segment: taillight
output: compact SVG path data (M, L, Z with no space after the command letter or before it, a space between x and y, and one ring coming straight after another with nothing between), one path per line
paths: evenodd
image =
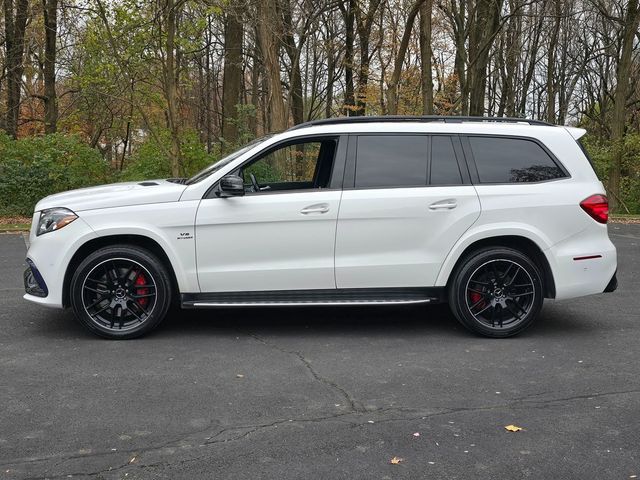
M609 209L608 200L605 195L597 194L587 198L580 203L581 208L596 221L600 223L606 224L608 220Z

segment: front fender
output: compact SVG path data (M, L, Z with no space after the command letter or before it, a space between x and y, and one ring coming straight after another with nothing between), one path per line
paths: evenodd
M169 203L122 207L82 212L83 217L95 232L98 237L125 235L135 235L149 238L154 241L162 248L170 262L176 277L180 292L199 292L196 268L194 224L198 201L186 201Z

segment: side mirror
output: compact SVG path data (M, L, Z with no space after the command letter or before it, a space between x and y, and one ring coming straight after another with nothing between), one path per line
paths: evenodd
M245 194L244 183L243 179L239 176L235 175L228 175L220 179L218 197L242 196Z

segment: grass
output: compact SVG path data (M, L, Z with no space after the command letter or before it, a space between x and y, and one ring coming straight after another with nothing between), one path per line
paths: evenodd
M31 223L31 218L27 217L17 216L0 216L0 232L18 232L29 231Z
M0 221L0 232L28 232L30 229L30 224L25 223L9 224L1 223Z

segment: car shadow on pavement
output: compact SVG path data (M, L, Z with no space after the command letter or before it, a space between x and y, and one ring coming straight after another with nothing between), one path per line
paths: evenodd
M188 310L178 311L169 316L157 331L156 335L204 335L243 331L256 331L284 337L301 335L382 336L404 335L410 333L415 336L436 337L477 337L458 323L446 304L429 306L326 307L221 309L193 311ZM596 329L597 325L592 322L585 322L583 317L574 313L563 312L561 308L555 308L551 311L544 308L537 322L519 336L526 337L561 336Z
M411 335L429 337L478 337L467 331L454 318L447 305L427 306L326 307L254 308L223 308L204 310L176 310L170 313L161 325L144 338L174 338L235 335L239 332L259 331L264 334L275 335L280 337L336 335L347 336L376 336ZM598 324L586 319L578 313L556 307L545 307L536 323L517 337L554 337L599 329ZM29 321L33 333L40 337L55 338L96 338L76 321L71 310L58 311L44 309Z

